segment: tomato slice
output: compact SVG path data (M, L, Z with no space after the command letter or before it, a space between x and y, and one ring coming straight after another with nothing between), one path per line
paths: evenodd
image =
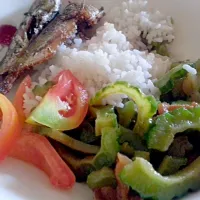
M49 90L40 103L33 111L25 122L32 124L41 124L57 130L68 130L73 129L77 127L81 124L85 117L87 113L88 107L88 94L82 85L73 75L69 70L64 70L58 74L54 81L56 84Z
M16 110L12 104L4 95L0 94L0 105L2 116L2 122L0 132L0 161L1 161L5 158L16 141L21 132L21 130L22 128L18 118L18 114L17 114Z
M26 87L31 87L32 81L30 76L26 76L24 80L21 83L16 93L13 103L14 107L15 107L19 117L19 118L20 121L23 125L26 118L24 112L23 103L24 105L24 98L23 96L26 91Z
M53 147L52 147L50 143L45 137L38 134L29 132L30 133L23 133L17 142L12 149L12 150L9 155L12 157L28 162L34 165L45 172L49 177L52 184L56 187L62 189L69 189L73 187L75 183L75 176L71 170L67 165L60 157Z

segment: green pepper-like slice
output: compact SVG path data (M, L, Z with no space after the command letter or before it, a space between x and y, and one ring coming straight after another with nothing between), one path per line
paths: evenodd
M96 112L95 129L95 135L97 136L101 135L102 129L106 127L116 128L118 127L117 116L114 111L114 107L112 106L101 106L103 107L96 108Z
M141 92L138 88L133 86L126 82L122 81L118 81L116 82L106 87L105 87L95 94L97 95L91 99L90 104L92 106L98 106L102 105L102 100L110 95L115 94L125 94L135 102L137 106L138 111L138 115L135 127L134 128L134 132L139 134L142 136L148 129L151 122L151 120L152 116L156 113L157 109L157 103L156 99L152 96L147 96Z
M170 112L168 112L158 116L156 120L154 125L149 131L146 136L148 148L153 149L159 150L160 151L164 151L168 150L169 146L170 146L174 139L175 134L178 133L183 132L188 129L194 129L199 130L200 128L200 107L195 107L190 109L180 108Z
M161 93L161 94L165 94L171 91L174 87L177 81L181 79L186 77L188 73L188 71L183 68L183 65L185 64L181 64L173 68L162 77L156 82L155 81L155 86L158 87ZM191 64L190 66L192 66Z
M120 175L121 181L128 186L129 186L134 190L138 192L142 198L150 198L158 200L171 200L175 197L179 197L183 195L190 189L195 190L200 187L200 180L199 176L200 172L200 157L198 158L192 163L187 167L175 174L170 176L163 176L154 170L151 164L146 160L142 158L136 158L133 162L125 166Z
M103 168L97 171L94 171L88 176L87 181L87 185L92 189L96 189L109 186L114 187L116 187L117 184L115 175L113 170L109 168L105 167L103 167Z
M96 168L96 169L100 169L105 166L108 167L112 166L116 160L117 154L120 150L120 146L118 142L119 134L120 136L120 131L119 129L107 127L107 128L102 129L101 146L99 151L95 157L94 160L94 164Z

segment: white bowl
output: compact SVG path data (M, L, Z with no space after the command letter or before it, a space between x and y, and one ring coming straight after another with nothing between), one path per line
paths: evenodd
M93 193L84 185L80 184L76 184L75 188L71 191L62 191L54 189L50 184L46 175L36 168L18 160L7 158L4 162L0 164L0 200L10 199L11 200L48 200L52 199L61 200L93 200ZM199 24L200 14L199 10L200 6L200 1L198 0L149 0L149 6L154 9L158 9L165 14L170 15L174 18L176 38L171 48L171 51L176 58L180 60L190 59L194 60L200 58L200 44L199 40L200 32L200 28ZM23 14L29 7L33 0L5 0L7 1L0 0L1 5L0 8L0 24L6 23L18 25L22 18ZM87 3L91 3L98 6L104 6L106 10L122 0L86 0ZM185 200L196 200L200 199L200 191L183 198Z

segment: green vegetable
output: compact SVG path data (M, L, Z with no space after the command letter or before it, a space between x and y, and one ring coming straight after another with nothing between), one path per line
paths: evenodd
M145 151L135 151L134 157L139 157L143 158L148 161L150 161L150 153Z
M122 144L120 150L120 152L126 155L131 157L132 155L133 157L135 150L134 152L134 148L127 143L129 142L126 142Z
M167 47L165 43L154 42L152 43L152 47L156 52L156 53L161 55L164 56L168 56L169 58L169 53Z
M44 97L45 95L48 91L54 84L53 82L49 81L47 82L43 85L42 86L38 85L35 86L32 92L34 92L32 93L36 96Z
M95 132L93 127L89 122L85 122L81 125L80 130L80 139L82 142L90 144L90 143L94 142L98 139L95 135Z
M133 119L136 118L137 112L135 110L135 105L133 101L129 101L125 103L123 108L117 108L119 123L121 125L127 128L129 127Z
M87 113L89 100L87 91L83 87L80 83L73 75L69 70L64 70L57 75L55 82L55 86L51 87L39 103L33 110L30 114L26 119L25 122L32 125L38 125L38 124L49 127L56 130L63 131L75 129L79 127L83 121Z
M134 190L139 193L142 198L152 198L158 200L171 200L175 197L179 197L183 195L190 189L195 190L200 187L200 180L199 176L200 172L200 157L187 167L177 173L173 175L164 177L155 171L150 163L146 160L142 158L137 158L131 163L125 166L120 175L121 181L128 186L130 186Z
M119 147L118 139L120 134L120 130L119 129L107 127L102 129L101 146L101 147L94 159L94 164L96 168L96 169L100 169L105 166L108 167L112 166L115 162L117 154L120 150L120 145Z
M188 109L180 108L170 112L168 112L158 116L154 124L147 134L146 137L148 148L153 149L159 150L160 151L164 151L168 150L169 146L170 146L174 139L175 134L178 133L183 132L188 129L195 129L199 130L200 128L200 107L193 107L195 108Z
M181 64L173 68L156 82L155 85L157 87L158 87L162 94L165 94L171 91L174 87L177 81L181 79L186 77L188 73L187 70L183 69L183 64Z
M119 143L122 144L127 142L132 148L136 150L147 151L147 148L139 135L134 133L133 132L132 130L122 127L124 126L119 126L120 128L121 134L119 138Z
M93 162L94 156L89 156L84 158L80 158L74 155L71 151L66 148L65 148L62 146L58 145L55 147L57 151L63 160L68 164L75 174L78 181L86 181L87 177L91 172L95 171L95 166L94 168Z
M96 189L108 186L114 187L115 188L117 184L116 180L115 175L112 169L105 167L103 167L103 168L97 171L92 172L88 177L87 180L87 185L92 189Z
M135 127L134 128L134 133L138 133L142 136L148 130L149 126L151 123L151 119L157 111L157 103L156 99L152 96L147 96L142 93L138 88L131 85L126 82L120 81L117 82L106 87L97 92L95 96L91 99L90 104L92 106L98 106L102 105L102 100L110 95L115 94L125 94L131 98L136 104L137 105L138 115Z
M180 168L181 167L186 165L187 163L187 158L180 158L169 156L165 156L163 160L158 169L158 172L163 175L165 176L173 174L177 172Z
M99 147L94 145L90 145L82 142L71 137L66 134L56 130L54 130L50 128L44 127L40 127L39 129L39 133L43 135L51 138L65 145L74 150L89 154L95 154L99 151Z
M115 113L114 112L114 108L109 106L103 106L105 107L96 110L96 113L97 117L95 121L95 132L96 136L97 136L101 135L102 129L106 127L110 127L117 128L118 126L117 117Z
M180 136L176 137L170 147L169 146L168 154L172 156L179 157L185 157L187 152L191 151L192 149L193 151L193 145L188 141L188 137L186 136Z
M95 106L90 106L89 109L89 114L92 119L98 118L97 117L97 113L100 111L102 111L103 114L103 112L106 113L115 113L114 108L114 106L108 105L104 106L100 105L101 106L97 106L93 107Z

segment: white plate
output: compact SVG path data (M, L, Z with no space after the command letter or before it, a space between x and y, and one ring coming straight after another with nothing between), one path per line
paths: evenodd
M44 173L33 167L23 162L8 158L0 166L0 200L45 200L47 199L68 200L72 199L77 200L92 200L93 198L92 193L85 185L77 184L72 191L62 191L54 189L50 184L48 179ZM172 52L175 57L180 60L189 59L193 60L199 58L200 46L199 38L200 34L200 28L198 20L200 17L199 7L200 9L200 1L198 0L149 0L149 6L154 9L158 9L164 13L172 16L175 21L176 35L176 39L172 46ZM29 7L33 0L5 0L7 1L0 0L0 24L5 23L10 23L14 25L18 25L24 13ZM91 3L100 6L104 6L107 10L112 6L121 0L86 0L87 3ZM200 193L195 193L190 196L181 199L188 200L196 200L200 199Z

